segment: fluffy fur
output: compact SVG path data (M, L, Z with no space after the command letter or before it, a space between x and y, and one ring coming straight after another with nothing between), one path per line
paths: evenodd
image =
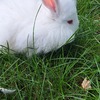
M73 40L74 36L75 35L73 35L78 28L79 23L77 15L76 4L76 0L1 0L0 3L0 45L6 46L7 48L7 44L9 44L9 48L17 52L26 52L30 56L34 53L38 54L39 53L44 52L42 53L46 53L52 50L55 50L59 48L63 45L72 37ZM73 23L71 24L67 22L71 20L73 20ZM53 1L53 5L49 5L49 3L52 3L51 1ZM35 20L35 19L37 12L38 14L36 19L36 23ZM38 13L38 10L40 6L42 7L40 9ZM33 26L34 27L34 34L33 32ZM35 23L35 28L34 25L34 21Z

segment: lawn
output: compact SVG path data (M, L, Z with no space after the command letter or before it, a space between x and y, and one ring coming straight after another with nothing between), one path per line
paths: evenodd
M8 95L3 95L5 94L0 93L0 100L100 100L100 0L78 0L78 11L80 23L80 26L76 33L76 37L75 41L71 43L64 46L58 50L54 52L49 53L49 54L37 56L38 55L33 55L33 57L29 59L24 56L23 54L16 55L6 54L4 51L0 56L0 86L11 89L16 89L16 92L12 94ZM91 82L91 89L85 90L81 87L81 84L85 77Z

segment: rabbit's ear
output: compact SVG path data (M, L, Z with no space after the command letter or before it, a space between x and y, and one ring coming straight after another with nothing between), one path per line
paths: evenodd
M56 12L57 8L56 10L57 3L56 0L42 0L45 6L51 10L51 11Z

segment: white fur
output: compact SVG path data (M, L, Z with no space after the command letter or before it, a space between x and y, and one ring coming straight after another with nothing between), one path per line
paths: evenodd
M45 7L41 0L1 0L0 3L0 45L7 46L7 42L9 45L10 49L11 49L17 52L28 52L30 56L34 53L42 53L40 52L46 53L52 50L55 50L59 48L66 43L69 39L74 34L77 29L79 24L77 15L76 4L76 0L58 0L59 4L58 9L59 7L58 12L57 14L52 13L49 9ZM34 32L34 44L33 41L33 27L35 19L35 17L39 8L42 3L42 6L39 11L36 20ZM68 24L67 21L72 19L74 21L72 25ZM74 39L74 36L73 37Z

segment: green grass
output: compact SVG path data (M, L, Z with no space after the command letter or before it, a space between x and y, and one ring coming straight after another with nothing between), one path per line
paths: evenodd
M55 52L50 53L45 55L37 56L33 56L32 58L28 59L23 55L18 55L4 54L6 53L0 54L0 86L7 88L17 89L15 90L17 91L13 94L9 95L0 94L0 100L100 100L100 0L79 0L78 3L78 12L79 16L80 24L79 30L76 33L76 38L74 42L63 47ZM81 84L83 80L86 76L91 82L91 84L92 88L90 90L86 90L82 89Z

